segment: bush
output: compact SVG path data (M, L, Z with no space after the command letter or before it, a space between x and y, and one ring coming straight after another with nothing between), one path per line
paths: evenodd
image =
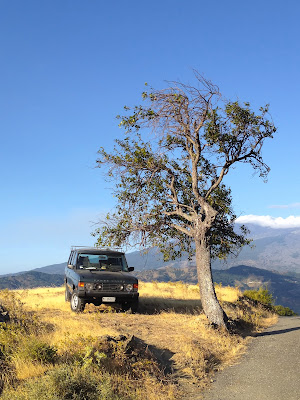
M41 362L47 364L54 363L57 355L57 349L53 346L41 341L35 337L29 337L25 343L19 354L20 354L25 358L35 361Z
M255 301L257 301L268 307L272 307L274 303L274 300L272 295L268 290L268 289L262 287L257 290L247 290L243 292L243 294L245 297Z
M285 307L281 305L274 305L274 300L272 294L265 288L260 288L257 290L248 290L244 291L243 295L247 298L252 300L257 301L268 307L277 314L281 316L290 316L297 315L295 312L288 307Z
M17 390L8 389L3 392L1 400L30 400L34 399L43 400L121 400L113 391L111 387L110 377L99 373L95 374L91 368L82 368L78 366L65 365L50 371L48 374L40 378L32 380Z
M293 310L288 307L285 307L281 305L277 305L273 307L275 308L274 309L277 314L281 316L293 316L297 315Z

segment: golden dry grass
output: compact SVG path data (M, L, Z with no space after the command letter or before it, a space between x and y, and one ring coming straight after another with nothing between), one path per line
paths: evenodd
M175 387L172 382L164 385L147 377L144 382L143 389L136 387L136 398L154 400L163 398L170 400L176 398L184 398L180 388L184 388L187 397L191 381L202 388L208 381L212 373L228 364L232 363L245 351L249 338L230 334L226 331L213 329L208 323L201 311L201 304L199 298L199 291L197 285L188 285L180 282L172 283L148 283L140 282L140 297L141 311L137 314L124 313L108 308L88 305L82 314L73 313L70 309L70 305L64 301L64 288L41 288L14 292L25 305L28 310L33 310L39 319L49 324L54 328L41 338L57 348L59 356L83 348L89 343L104 335L116 336L121 334L129 337L133 335L145 341L148 345L153 346L164 354L166 365L173 369L173 376L179 383L179 387ZM229 317L242 319L259 329L275 322L274 316L261 309L256 309L252 304L245 307L236 306L241 295L240 291L236 288L217 286L216 291L217 295ZM50 367L35 362L27 363L17 356L14 360L14 366L18 378L22 380L41 375Z

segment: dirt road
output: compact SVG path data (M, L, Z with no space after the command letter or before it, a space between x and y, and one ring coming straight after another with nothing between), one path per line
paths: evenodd
M211 389L204 393L203 400L300 400L300 317L281 317L276 325L271 327L256 337L251 344L246 355L242 357L239 364L233 366L226 369L215 376L215 381L212 385Z

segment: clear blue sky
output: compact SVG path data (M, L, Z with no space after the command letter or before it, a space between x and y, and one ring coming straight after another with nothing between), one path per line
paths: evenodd
M226 181L232 186L235 209L238 215L270 216L272 221L279 217L300 225L299 153L300 143L299 125L300 61L300 4L297 0L277 1L220 1L211 2L199 0L108 1L48 0L0 0L0 125L1 147L0 247L1 251L0 274L13 272L65 261L71 244L94 244L94 239L90 235L99 216L112 208L114 203L110 189L111 183L107 183L99 170L94 168L98 147L112 148L114 139L123 135L114 116L122 112L123 105L132 105L140 103L145 81L155 87L164 87L164 80L180 80L193 83L193 67L218 85L226 98L250 102L254 107L270 103L271 114L278 129L275 139L265 143L264 158L272 168L267 185L245 168L236 169Z

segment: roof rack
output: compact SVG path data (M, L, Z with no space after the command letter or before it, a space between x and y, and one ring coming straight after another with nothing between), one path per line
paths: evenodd
M108 251L106 250L110 250L114 251L112 250L118 251L122 250L121 247L115 247L107 248L109 247L104 248L95 246L73 246L72 244L71 249L72 250L74 250L82 248L88 249L99 250Z

